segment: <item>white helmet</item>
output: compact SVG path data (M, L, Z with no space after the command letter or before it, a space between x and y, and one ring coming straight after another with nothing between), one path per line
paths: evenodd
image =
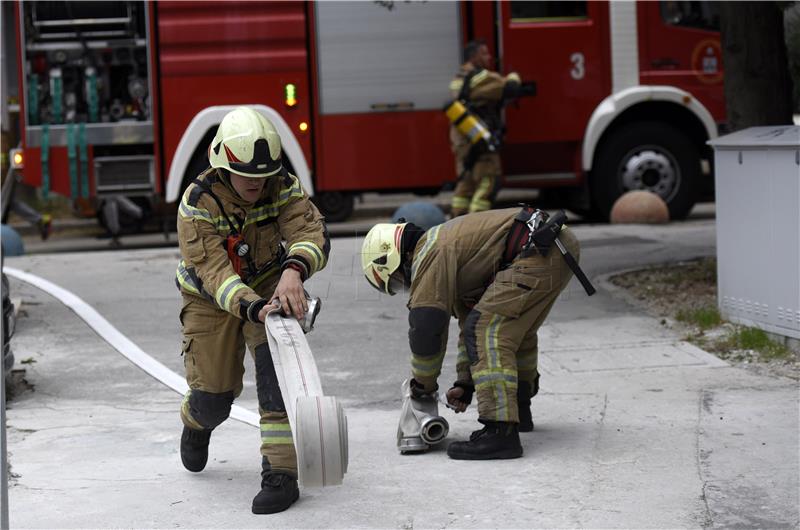
M401 264L401 243L403 232L407 223L392 224L382 223L374 226L367 234L363 243L361 258L363 271L368 282L379 291L394 295L402 286L402 280L392 276Z
M208 156L211 167L226 169L241 176L253 178L262 178L277 174L282 171L281 156L281 143L280 138L272 123L259 113L248 107L239 107L225 115L208 150Z

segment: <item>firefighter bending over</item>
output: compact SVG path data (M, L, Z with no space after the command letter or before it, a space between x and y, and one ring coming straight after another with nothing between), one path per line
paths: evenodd
M185 468L196 473L204 469L208 458L208 446L212 431L228 417L233 402L243 389L245 344L253 354L260 419L262 465L261 489L251 504L253 513L272 513L286 510L298 497L296 452L263 325L267 312L276 308L276 298L284 309L301 319L307 308L302 282L327 265L329 241L323 218L302 189L297 177L288 173L281 163L281 140L273 125L257 111L241 106L225 116L207 152L211 167L200 174L184 193L178 212L178 235L182 260L176 274L183 301L180 317L183 335L183 356L189 390L183 400L180 413L184 426L180 446L181 458Z
M452 408L462 413L477 392L479 421L485 427L472 433L469 441L450 443L447 453L451 458L472 460L515 458L523 455L518 432L533 431L530 401L539 388L537 331L573 274L555 244L557 243L577 259L579 252L578 242L569 229L558 223L557 239L550 238L550 249L540 243L534 244L540 221L548 219L543 212L526 207L488 211L456 218L425 231L411 223L377 224L368 233L362 246L362 266L368 282L382 292L390 294L409 289L409 338L411 353L411 399L430 399L438 389L437 381L444 358L451 315L456 317L460 328L456 380L446 395Z
M464 103L486 128L491 137L485 141L475 142L466 137L455 124L450 127L451 146L455 156L456 172L458 179L451 205L451 217L490 209L501 184L501 164L498 150L502 139L503 127L501 112L504 103L515 98L536 93L533 83L522 83L518 74L513 72L504 77L491 70L492 57L484 40L476 40L468 43L464 50L464 63L450 85L451 96Z

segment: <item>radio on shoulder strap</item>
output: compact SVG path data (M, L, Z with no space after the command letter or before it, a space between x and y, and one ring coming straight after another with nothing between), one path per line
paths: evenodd
M193 182L205 193L212 197L228 224L229 232L228 236L224 239L224 247L234 270L246 284L256 273L250 252L250 245L245 242L242 232L244 227L244 222L239 218L234 216L239 222L239 227L236 226L226 212L223 203L219 198L212 190L211 186L200 178L196 178Z

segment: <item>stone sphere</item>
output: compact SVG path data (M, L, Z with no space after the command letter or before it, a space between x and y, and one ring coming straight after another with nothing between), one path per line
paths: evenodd
M23 242L19 234L14 229L7 225L3 224L0 236L0 240L2 241L2 251L4 256L19 256L23 255L25 251Z
M669 222L669 210L664 200L659 196L653 192L641 190L634 190L625 193L617 199L612 208L610 216L611 223L616 224L661 224Z
M443 211L436 205L429 203L419 201L404 204L396 210L392 216L392 223L400 222L399 219L404 218L406 222L412 223L425 230L442 223L446 222L446 217Z

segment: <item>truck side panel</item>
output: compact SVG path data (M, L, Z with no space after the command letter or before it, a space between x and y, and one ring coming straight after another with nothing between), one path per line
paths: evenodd
M587 122L595 108L611 91L607 2L551 2L511 3L503 2L500 7L502 65L505 72L517 71L523 80L536 81L538 90L536 96L522 99L506 108L507 131L503 153L504 171L508 174L559 174L579 171L577 155Z
M164 159L169 164L184 131L194 116L201 110L209 106L260 103L279 110L293 129L297 131L297 137L307 159L312 159L310 135L299 133L298 124L310 121L310 108L307 64L305 4L299 2L157 2L158 18ZM288 107L285 101L286 84L294 84L298 95L296 106Z
M448 137L448 123L441 109L450 97L448 86L459 65L460 31L458 4L451 2L413 3L321 2L315 4L315 40L317 62L315 70L319 87L319 113L317 122L317 191L393 190L415 188L434 188L453 178L455 173Z
M448 138L449 125L442 111L426 111L370 114L347 114L324 116L322 120L322 132L320 144L320 158L323 162L318 176L317 187L318 191L337 190L394 190L436 187L456 176Z
M156 7L154 2L147 2L148 18L148 29L151 36L151 44L147 58L151 74L151 99L152 118L155 125L153 132L154 147L153 151L155 170L156 175L154 185L156 194L163 196L165 189L165 185L166 173L163 169L164 165L164 157L163 148L161 140L161 129L157 124L161 123L160 78L158 67L158 55L156 17Z
M666 85L678 87L690 93L702 102L718 123L724 122L726 114L724 98L722 54L719 30L719 9L714 1L684 3L676 2L641 2L637 4L638 9L640 81L642 85Z

